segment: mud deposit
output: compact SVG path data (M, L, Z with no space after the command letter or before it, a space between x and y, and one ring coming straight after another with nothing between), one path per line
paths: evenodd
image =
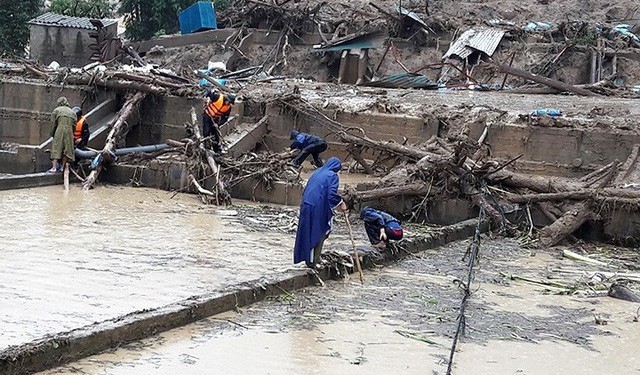
M445 372L462 292L454 281L464 278L466 267L462 259L468 245L467 240L407 258L393 265L366 272L364 286L355 279L328 283L326 288L312 288L290 293L285 291L279 296L234 313L223 314L50 371L45 374L77 373L81 374L198 373L323 374L347 373L352 374L441 374ZM633 321L638 304L617 300L580 289L567 293L558 289L512 280L500 273L524 275L545 280L550 267L581 264L560 257L558 251L536 252L522 248L515 240L485 240L482 246L479 269L467 313L467 327L455 359L455 374L548 374L560 369L567 373L630 373L638 370L638 344L634 339L640 332L640 323ZM607 320L607 325L596 325L594 316Z
M0 192L1 227L0 236L0 321L2 325L0 348L23 343L50 334L68 330L142 309L158 307L190 297L292 268L291 255L293 236L274 231L257 233L242 223L243 219L233 207L225 210L202 206L195 196L179 195L170 200L170 193L149 189L113 187L99 187L85 194L75 185L67 195L60 186Z

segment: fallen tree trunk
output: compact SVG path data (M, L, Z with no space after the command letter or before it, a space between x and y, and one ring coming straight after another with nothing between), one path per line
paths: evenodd
M220 177L220 169L213 156L213 152L205 148L203 139L200 130L195 109L191 106L191 125L192 133L197 143L200 154L204 156L215 180L214 185L214 192L216 205L225 204L231 204L231 197ZM197 180L193 179L192 182ZM197 152L196 155L200 155Z
M548 247L554 246L576 230L586 221L593 217L592 203L591 201L587 201L575 205L573 208L566 212L554 222L546 227L540 230L539 235L541 246Z
M120 112L107 137L106 143L99 156L99 161L97 165L83 183L83 190L88 190L92 188L96 181L102 169L102 166L106 158L108 160L113 153L118 139L122 134L127 125L127 121L133 113L136 107L146 96L146 94L142 92L138 92L127 99Z
M640 145L636 144L627 159L620 168L618 174L614 180L613 185L621 185L628 180L630 176L636 172L639 160L640 152Z
M608 291L608 296L615 298L632 302L640 302L640 297L631 291L629 288L622 284L617 283L613 283L610 287Z
M539 83L563 91L567 91L583 96L594 96L596 95L592 92L583 88L568 84L545 77L533 74L525 70L506 65L497 65L498 70L499 72L515 76Z
M415 183L409 185L399 186L395 186L372 189L370 190L358 191L353 188L349 188L345 189L345 200L352 206L355 201L368 201L400 196L418 196L427 194L429 188L426 184L420 183Z
M531 203L570 200L582 200L590 198L596 201L603 201L613 203L617 201L622 201L626 203L640 203L640 191L628 189L608 188L600 189L584 189L554 193L525 194L505 193L504 198L513 203Z
M584 186L584 184L572 179L559 177L539 176L525 174L507 171L508 170L500 170L500 171L487 175L487 181L494 183L501 183L514 188L526 188L537 192L544 193L561 192L581 190Z

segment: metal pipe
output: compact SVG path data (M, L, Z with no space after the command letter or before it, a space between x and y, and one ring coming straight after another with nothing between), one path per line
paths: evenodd
M136 153L149 152L153 152L162 150L166 149L170 147L169 145L163 143L163 144L150 145L125 148L117 149L113 152L118 156ZM91 159L96 157L100 153L95 151L87 150L76 149L75 154L76 158L81 159Z
M135 153L149 152L153 152L163 150L169 148L170 146L164 143L162 144L151 145L143 146L131 147L127 148L117 149L114 151L115 155L123 155Z

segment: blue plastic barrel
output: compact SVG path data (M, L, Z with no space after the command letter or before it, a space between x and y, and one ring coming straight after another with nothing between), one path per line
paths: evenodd
M179 13L179 20L181 33L183 35L205 30L216 29L217 25L214 3L209 1L200 1L185 9Z

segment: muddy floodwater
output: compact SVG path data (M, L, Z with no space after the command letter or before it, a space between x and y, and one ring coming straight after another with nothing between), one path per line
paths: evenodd
M219 315L42 373L48 375L73 373L87 374L321 374L445 374L453 336L455 332L462 293L456 282L465 276L466 266L463 257L470 241L462 241L406 258L398 262L365 272L364 285L355 278L327 283L327 287L314 287L282 294L240 310ZM535 281L549 280L547 272L553 267L571 267L583 269L590 267L558 256L558 249L534 250L521 247L517 241L484 239L481 256L466 316L466 328L454 357L454 374L634 374L640 371L637 310L640 304L614 299L593 291L595 285L587 286L577 279L553 277L557 283L574 283L571 291L512 279L511 275L519 275Z
M152 189L115 187L99 187L89 192L83 192L76 185L66 194L60 186L0 192L0 285L0 321L2 325L0 348L27 342L45 335L64 331L138 310L162 306L188 297L293 268L291 252L294 236L277 230L256 232L244 225L233 208L223 209L202 205L194 195L177 195Z

